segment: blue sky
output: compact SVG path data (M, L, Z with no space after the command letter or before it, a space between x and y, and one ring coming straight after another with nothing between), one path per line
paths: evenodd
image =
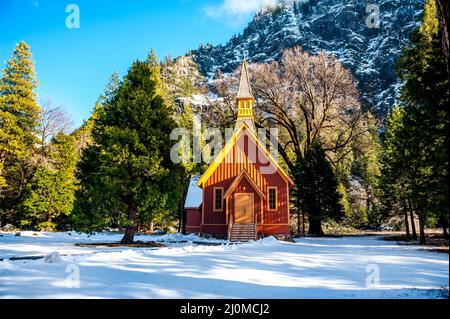
M0 0L0 70L4 68L15 44L22 40L26 41L31 47L35 62L40 87L37 91L39 101L51 98L53 104L63 106L72 117L76 126L89 117L90 112L98 96L102 91L111 73L116 69L121 76L125 75L128 68L135 59L142 59L146 57L150 49L154 48L159 58L163 59L168 53L173 57L186 54L188 50L197 48L200 43L224 43L235 33L241 32L258 8L273 0L138 0L121 1L101 0L94 1L82 0ZM76 4L80 11L80 29L70 29L66 27L66 7L70 4Z

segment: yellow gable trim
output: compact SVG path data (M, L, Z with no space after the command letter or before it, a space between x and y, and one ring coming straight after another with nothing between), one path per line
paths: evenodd
M245 178L246 178L250 184L261 197L264 201L266 198L266 196L251 177L245 169L243 169L239 174L233 181L223 196L223 199L227 199L232 193L244 177Z
M264 150L264 154L268 157L272 164L274 164L282 177L292 185L294 184L293 180L290 177L272 156L261 142L248 127L245 123L243 123L239 128L232 136L221 151L213 161L203 175L202 175L197 184L199 187L203 188L205 183L213 173L236 143L238 135L245 130L254 141L256 141L257 145Z

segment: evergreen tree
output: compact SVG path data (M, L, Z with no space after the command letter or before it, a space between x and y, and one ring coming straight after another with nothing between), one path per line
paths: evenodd
M382 167L380 179L380 184L382 191L383 206L387 212L396 212L400 210L399 204L404 203L407 199L407 187L409 182L408 177L404 174L405 166L409 165L409 158L405 158L410 152L405 149L407 141L402 138L402 131L406 131L403 127L403 121L405 109L398 107L392 110L388 116L384 138L382 157L381 163ZM405 223L409 221L405 218Z
M422 151L412 159L420 168L421 176L413 190L421 195L416 198L419 217L421 237L421 242L425 242L423 228L430 214L439 220L444 232L444 236L448 238L449 200L448 175L449 157L449 116L448 112L449 96L449 75L446 66L446 58L442 51L442 39L439 28L439 23L436 17L436 1L428 0L425 4L424 13L421 26L413 36L412 46L406 50L399 64L399 70L402 78L405 82L401 98L402 105L405 109L405 121L404 125L411 137L410 141L416 146L415 152Z
M43 230L49 230L62 229L63 224L68 223L68 217L72 212L74 197L75 186L74 173L77 160L75 146L75 139L71 136L61 133L54 137L49 146L48 162L51 165L45 165L39 166L26 188L21 207L24 213L21 222L21 226Z
M301 5L296 3L298 2L296 1L294 1L293 4L293 12L296 16L299 12L299 8L297 8Z
M115 71L114 71L105 86L104 91L98 98L93 109L90 117L86 120L83 123L80 127L74 130L71 134L75 139L76 143L77 157L81 159L81 154L83 150L87 147L92 144L91 134L95 118L98 116L99 110L103 105L111 102L117 91L120 86L120 81L119 74Z
M95 122L98 117L103 106L111 104L116 95L121 83L118 73L114 72L110 77L102 93L97 100L90 116L78 129L74 130L71 135L75 137L78 162L76 175L78 179L77 183L79 187L77 187L75 197L74 211L72 217L75 228L82 231L89 231L103 230L106 226L117 227L118 223L114 210L111 214L104 208L104 203L107 202L106 194L98 193L98 177L94 174L89 174L86 172L94 172L100 164L96 160L96 154L92 150L93 143L92 132ZM96 191L98 195L89 197L88 193L93 195Z
M183 169L171 161L170 156L171 143L170 132L177 126L172 117L172 110L166 104L167 99L160 78L160 65L153 51L146 60L134 62L111 101L101 107L94 121L92 133L93 144L85 149L80 162L78 176L81 187L77 193L76 222L77 228L84 230L99 230L114 223L120 226L127 226L122 242L129 243L133 241L138 222L149 223L173 218L173 214L177 209Z
M380 189L378 184L380 172L381 145L377 125L374 116L369 112L366 119L367 125L367 131L356 139L352 147L352 153L353 157L349 173L351 178L360 182L365 203L357 209L353 208L352 214L360 214L359 218L360 222L351 226L374 228L379 228L385 216L380 209ZM357 206L354 202L351 206ZM338 180L345 179L345 177ZM348 192L353 191L349 189ZM345 181L347 186L348 182Z
M342 207L340 203L341 197L338 192L338 182L331 165L327 159L322 146L316 142L305 152L304 158L297 161L294 174L296 190L300 194L300 205L302 210L307 213L309 225L308 234L321 236L325 234L322 229L322 221L329 219L339 220L343 215Z
M12 222L20 199L27 181L32 171L29 161L32 157L36 140L35 129L40 111L34 91L38 84L35 73L30 47L24 42L20 42L15 48L10 59L2 73L0 80L0 204L0 223L7 222Z
M447 106L449 101L449 84L445 58L441 49L441 38L436 17L436 11L435 2L428 0L425 5L422 23L412 36L411 45L405 49L403 55L398 64L398 73L404 82L400 103L401 108L396 109L390 114L383 149L383 169L382 186L384 190L385 200L392 210L403 206L403 211L407 206L412 216L415 212L419 218L420 236L420 243L426 244L424 227L438 218L444 230L444 236L448 237L448 154L448 127L449 122Z
M96 105L98 104L102 105L107 103L113 99L119 88L121 83L120 81L120 77L117 71L114 71L111 75L105 87L104 92L98 99Z

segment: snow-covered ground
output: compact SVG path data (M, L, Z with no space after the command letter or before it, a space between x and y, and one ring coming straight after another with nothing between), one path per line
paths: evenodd
M301 238L294 243L280 242L271 237L255 242L238 245L228 245L225 241L203 239L193 235L187 236L176 234L157 236L137 236L136 240L153 240L166 242L167 247L158 249L117 247L113 248L76 247L75 243L113 242L120 240L121 234L102 233L91 236L73 233L41 233L23 232L20 237L5 233L0 238L0 268L0 298L300 298L448 298L449 276L449 255L422 250L416 246L408 246L380 240L375 237L314 238ZM51 258L10 260L11 257L43 256L53 253ZM218 246L200 245L196 242L223 243Z
M4 236L0 238L0 260L15 257L42 256L54 252L71 255L76 254L87 254L102 251L121 251L125 247L107 248L90 248L74 246L78 243L86 244L116 242L120 242L124 234L114 233L96 233L92 235L73 232L56 233L46 232L40 232L22 231L20 236L15 236L11 233L6 233L0 231L0 234ZM216 239L208 239L192 235L184 235L177 233L173 234L158 235L135 235L135 241L155 241L163 243L185 242L188 244L193 242L218 243L224 242Z

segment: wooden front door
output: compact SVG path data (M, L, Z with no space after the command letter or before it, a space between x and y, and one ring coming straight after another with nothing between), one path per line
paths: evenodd
M250 223L254 223L254 194L250 193L238 193L234 195L235 199L235 223L239 224Z

